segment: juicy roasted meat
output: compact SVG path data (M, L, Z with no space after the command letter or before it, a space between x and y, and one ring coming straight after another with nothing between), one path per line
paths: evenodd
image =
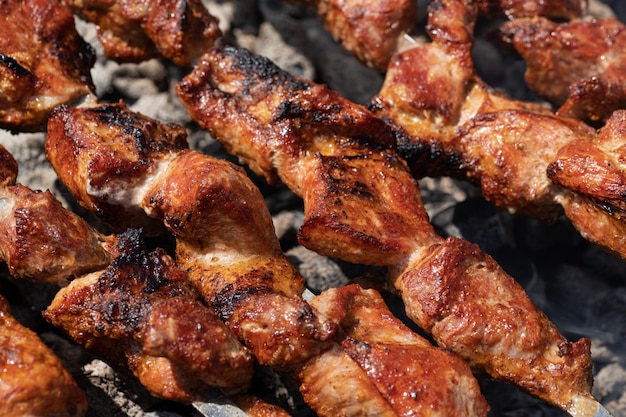
M543 16L554 19L572 19L581 17L586 11L589 0L490 0L478 0L481 10L486 13L493 16L504 15L512 19L527 17Z
M342 343L343 350L365 371L376 387L398 416L420 415L437 416L486 416L489 408L469 367L461 358L447 351L434 347L425 339L413 332L391 313L380 294L374 290L366 290L355 284L328 290L310 300L313 306L341 326L347 336ZM337 391L342 386L335 383ZM348 384L344 389L351 389Z
M85 415L88 407L87 399L59 358L43 342L34 332L20 324L12 315L7 300L0 295L0 414L4 417L12 417L35 416L76 417Z
M394 136L385 123L362 107L354 105L331 89L294 78L280 70L268 60L234 48L213 49L202 57L195 70L178 85L179 96L194 119L221 141L228 151L236 155L254 171L272 183L281 180L304 199L305 218L298 237L309 248L332 257L340 257L354 263L385 265L399 261L412 252L415 240L425 242L431 239L432 231L427 214L415 191L416 183L404 169L405 163L393 150ZM367 213L368 217L349 215L361 211L363 207L373 207ZM375 145L370 147L361 146L367 140ZM393 175L379 169L385 165ZM327 233L332 230L332 240Z
M565 211L582 235L607 250L626 258L626 223L620 210L606 204L607 198L599 188L596 193L579 194L580 184L594 181L592 172L580 167L577 175L568 182L554 183L547 175L548 166L555 160L560 149L566 146L585 147L596 137L596 131L581 121L556 115L550 110L537 104L513 100L491 89L475 74L471 57L473 25L477 10L458 2L449 1L430 11L429 20L433 42L419 45L398 54L392 60L382 88L371 107L380 115L403 127L407 134L399 137L399 150L408 161L415 177L448 175L467 180L480 185L484 196L499 207L510 212L529 215L550 223ZM616 158L606 153L623 154L623 147L616 146L611 150L603 149L605 159ZM619 176L619 168L613 167L612 171Z
M276 405L270 404L255 396L251 395L243 395L235 400L236 405L248 415L252 417L290 417L290 414Z
M110 252L115 248L116 236L106 237L91 227L79 216L63 208L60 202L53 197L49 191L43 192L34 191L20 184L14 185L15 176L17 172L17 165L14 158L0 145L0 159L5 169L13 165L11 180L7 184L0 187L0 260L6 262L10 273L15 277L61 285L81 274L105 267L111 260Z
M301 298L303 279L282 255L267 209L261 196L242 171L230 164L187 149L178 149L166 145L167 136L137 134L120 126L152 126L145 117L132 112L119 104L77 109L66 107L58 110L51 119L47 147L52 166L68 168L58 174L64 179L67 171L74 174L66 182L76 195L88 200L85 205L99 211L100 204L143 207L147 215L162 219L177 239L177 258L207 302L215 307L228 326L251 350L259 362L279 371L299 374L306 401L322 416L358 415L366 408L377 415L396 415L393 409L364 370L336 343L335 326ZM394 365L393 356L381 352L372 359L387 370ZM448 375L458 373L447 356L439 365ZM324 381L335 387L349 379L350 391L328 390ZM104 191L114 188L134 197L119 199ZM110 156L106 163L90 164L96 154ZM327 364L339 365L340 374L328 371ZM151 137L152 147L135 138ZM94 178L107 178L104 182L93 181ZM133 170L137 175L124 175ZM137 171L129 168L137 163ZM354 397L354 390L362 394ZM126 120L123 124L114 120Z
M505 41L513 45L523 58L527 64L526 81L533 90L556 106L560 106L558 113L563 116L577 118L593 123L604 122L615 109L626 108L626 84L623 79L623 75L626 70L626 59L622 57L626 44L626 26L618 20L610 18L600 19L575 20L565 23L556 23L545 18L515 19L503 25L501 32Z
M95 61L93 50L77 33L72 12L55 0L1 0L0 5L0 127L16 132L29 131L45 131L48 116L57 105L76 102L85 97L93 94L94 87L91 79L90 70Z
M223 48L209 50L200 60L196 69L178 85L179 96L195 120L256 171L271 180L280 179L304 199L305 219L300 234L302 244L327 255L368 264L389 265L391 285L400 292L410 317L430 332L440 345L457 353L473 365L487 370L493 377L511 382L547 401L571 411L581 402L591 402L591 362L587 338L575 343L567 341L544 315L536 309L522 289L494 260L466 241L436 236L420 200L418 186L394 147L394 130L367 110L340 97L326 88L291 76L263 58L242 49Z
M209 14L201 0L153 0L149 1L137 0L61 0L64 4L71 8L77 15L97 25L98 38L102 45L106 56L118 62L138 62L152 58L165 57L182 66L191 64L204 50L213 45L221 35L217 19Z
M180 151L187 148L186 131L179 125L160 123L146 117L137 117L128 111L124 103L117 105L96 106L85 112L81 123L74 123L74 114L81 114L81 110L60 106L48 124L47 157L49 161L57 161L59 178L76 196L79 203L89 210L97 213L103 222L120 231L130 228L142 228L147 235L157 235L165 232L162 222L147 215L137 202L142 201L146 176L155 176L167 167L167 162ZM86 150L80 155L82 163L78 165L72 149L79 145ZM103 137L108 138L110 146L106 148L98 146ZM93 200L90 194L90 190L97 190L99 197ZM67 137L65 141L57 141L56 136ZM76 138L74 143L70 138Z
M143 210L145 214L164 223L177 239L177 260L202 295L206 303L215 307L228 326L251 350L260 363L282 370L296 366L329 346L333 341L335 326L317 314L301 297L304 280L282 253L274 231L272 220L262 196L241 168L198 152L180 148L174 141L177 137L160 134L161 130L143 131L128 128L128 126L153 126L155 122L118 104L79 109L66 107L56 111L50 121L46 148L48 157L60 178L83 204L99 214L114 206L121 212ZM106 218L112 224L117 218ZM118 190L118 195L109 191Z
M129 369L153 395L172 400L186 402L201 399L206 387L216 387L228 392L237 392L248 388L253 372L253 358L215 314L200 302L200 297L188 280L186 275L162 249L148 252L141 242L139 232L130 230L120 237L119 254L105 270L92 273L73 281L60 291L44 313L44 317L56 326L62 329L77 342L96 354L123 369Z
M341 43L345 49L366 65L381 71L385 69L391 57L397 51L398 43L403 35L412 31L417 22L417 2L410 0L369 0L365 1L353 0L288 0L293 3L300 3L315 6L326 28L331 34L335 40Z
M626 154L626 110L616 110L604 126L592 140L578 140L570 142L561 148L547 168L547 175L553 182L576 192L576 196L567 199L564 195L561 199L566 214L581 231L584 237L591 241L598 243L626 259L623 248L626 244L626 203L624 199L626 192L626 164L624 163ZM612 215L607 217L607 212Z

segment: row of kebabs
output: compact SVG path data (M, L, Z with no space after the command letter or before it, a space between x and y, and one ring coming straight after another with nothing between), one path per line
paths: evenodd
M209 50L177 90L193 117L257 172L274 181L279 179L304 198L306 219L299 235L302 244L323 254L358 263L389 266L389 287L401 294L410 317L433 336L438 343L497 378L507 380L573 414L590 398L591 373L588 341L567 342L534 306L513 279L476 247L460 239L437 237L420 202L418 186L394 148L399 142L407 157L441 155L448 166L460 150L445 147L432 135L404 131L321 86L285 74L266 60L239 49L222 48ZM436 366L453 363L455 384L436 382L421 391L407 382L408 403L403 405L388 396L402 384L390 370L390 361L407 358L393 354L384 340L368 339L363 335L386 330L388 326L357 332L354 322L368 323L359 318L333 320L332 309L358 318L357 312L312 302L314 309L300 297L304 283L297 272L281 255L262 199L239 174L226 174L215 183L208 178L232 167L185 149L183 130L134 115L122 105L85 104L83 108L57 105L94 93L83 70L93 58L78 38L51 43L67 53L50 52L49 35L36 42L45 57L81 57L70 76L84 87L69 101L66 96L45 111L57 110L48 124L47 155L61 178L82 203L115 228L142 227L148 230L161 221L177 238L176 259L207 306L214 311L260 363L301 376L303 396L320 415L336 415L341 410L368 410L363 399L382 398L368 403L401 414L400 406L414 409L421 402L445 410L454 394L437 392L434 387L454 387L463 393L463 414L485 414L486 406L467 370L448 354ZM117 351L113 360L126 365L147 385L157 374L190 375L208 385L221 385L210 378L220 379L202 365L201 350L184 351L177 336L197 337L194 332L164 332L158 323L182 305L197 305L187 299L164 302L163 313L140 307L149 301L136 302L129 282L109 299L96 293L106 288L115 290L122 277L143 276L121 270L141 266L153 271L163 271L165 253L146 254L133 237L96 240L122 240L118 248L108 242L104 257L114 270L75 281L60 293L46 314L78 341L99 351ZM483 86L473 72L467 53L478 8L472 3L449 1L432 4L429 22L433 38L432 53L465 70L456 82L483 100L429 105L447 96L434 95L423 101L406 100L424 116L423 129L445 119L448 132L464 132L451 122L488 120L494 103L506 101ZM395 68L413 48L394 57L386 84L373 109L389 118L402 101L384 96L410 91L394 79L412 83L432 78L393 77ZM350 381L367 381L378 395L356 396L341 374L330 377L329 363L357 363ZM4 59L13 77L35 91L44 83L12 55ZM25 105L9 122L39 111L25 89L13 88ZM152 293L182 279L159 276L138 293ZM68 16L51 2L14 3L13 7L39 7ZM519 104L518 116L550 113L532 105ZM91 310L87 329L81 328L71 315ZM488 177L488 170L476 163L466 170ZM394 335L394 349L406 349L407 342ZM414 343L427 352L442 352L422 342ZM462 117L452 111L456 106L473 111ZM110 344L122 334L133 342ZM351 321L338 335L336 322ZM188 294L190 288L177 289L165 294ZM50 67L51 61L37 59L38 67ZM349 295L329 297L340 305ZM247 364L244 353L229 358ZM436 72L437 60L423 60ZM450 169L463 172L468 162ZM89 269L107 266L89 261ZM414 367L429 363L410 359ZM92 271L74 271L71 278ZM355 288L345 291L367 297ZM98 290L87 290L97 279Z

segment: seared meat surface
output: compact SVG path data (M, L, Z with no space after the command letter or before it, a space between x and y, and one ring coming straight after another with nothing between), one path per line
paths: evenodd
M283 373L298 375L305 399L320 416L359 415L364 410L380 415L403 415L418 406L407 403L404 408L391 405L382 389L339 342L336 325L301 298L305 281L283 255L275 235L270 215L260 194L241 170L229 163L186 149L167 145L173 136L153 134L158 131L149 119L118 104L77 109L66 107L58 110L50 120L47 150L53 166L68 168L58 175L65 180L65 172L77 173L66 182L85 205L100 213L99 207L118 206L125 210L134 207L142 207L146 215L161 219L177 240L177 261L188 273L191 280L208 304L214 307L229 328L251 351L259 362ZM416 355L415 360L420 364L433 360L443 375L461 380L467 377L468 368L430 345L433 355ZM368 359L384 370L394 366L395 354L380 354ZM439 410L440 398L421 398L422 406ZM484 405L477 390L467 392L470 411L475 401ZM125 198L119 199L104 191L113 189L124 190ZM120 126L148 126L143 135ZM336 365L338 373L328 371L328 364ZM136 139L150 136L150 145ZM485 410L479 407L475 411L478 416ZM352 389L342 390L344 382ZM126 123L114 123L118 118ZM354 391L361 393L355 398Z
M428 341L409 329L391 313L380 294L372 289L366 290L355 284L328 290L310 300L312 305L341 326L346 336L342 343L343 349L367 374L383 397L387 400L398 416L420 415L425 416L486 416L489 408L470 369L462 359L453 353L432 346Z
M396 51L403 35L411 32L417 23L417 2L408 0L369 0L365 1L351 0L288 0L288 2L309 5L315 7L326 28L336 41L340 42L344 48L367 66L381 71L385 69L391 57Z
M14 277L62 285L81 274L102 268L109 264L111 257L109 250L115 248L116 238L104 236L91 227L79 216L65 209L49 192L37 192L15 182L17 174L17 164L10 153L0 145L0 159L2 163L4 182L0 181L0 249L0 260L6 263L10 272Z
M532 303L519 285L494 260L466 241L454 238L443 239L434 232L419 197L419 188L394 146L394 129L362 107L351 103L323 87L291 76L277 68L268 60L241 49L223 48L209 50L200 60L196 69L178 85L179 95L196 121L256 171L271 180L280 179L304 199L305 220L300 232L302 244L327 255L367 264L389 265L391 286L401 293L409 316L432 335L440 345L457 353L473 365L489 372L493 377L511 382L541 398L564 409L574 409L580 398L591 403L591 363L588 339L570 343Z
M11 314L9 303L4 297L0 296L0 414L5 417L20 417L28 415L46 417L77 417L84 416L88 408L87 399L59 358L44 343L35 333L18 322Z
M587 0L489 0L478 0L481 10L489 15L496 16L503 15L513 20L517 18L541 16L553 19L571 19L581 17L586 11L588 3Z
M473 41L473 26L478 12L476 7L466 6L462 2L448 1L431 10L429 21L433 42L418 45L395 56L390 65L382 88L371 106L377 114L403 127L407 134L398 137L399 150L408 161L415 177L450 175L480 185L484 196L499 207L510 212L533 216L545 222L552 222L565 211L583 237L626 259L626 224L622 219L622 209L607 196L602 187L582 186L598 184L593 172L580 165L578 173L567 182L556 182L547 175L548 166L555 161L562 147L591 147L599 132L579 120L560 116L541 105L514 100L487 86L475 73L471 56ZM619 138L614 137L612 149L597 147L596 156L608 160L619 158L624 148L615 145ZM604 172L618 177L622 175L619 165L607 165ZM584 195L579 192L580 187L587 187Z
M623 80L623 75L626 70L626 61L623 57L623 52L626 45L626 26L621 22L612 18L598 19L578 19L563 23L556 23L545 18L515 19L503 25L501 32L505 41L509 43L521 54L527 65L526 80L530 88L559 108L557 113L563 116L576 118L597 124L606 121L614 110L626 108L626 86Z
M131 112L122 104L79 109L66 107L56 112L50 120L47 144L47 155L60 178L83 204L98 213L113 207L120 211L144 211L144 217L161 220L177 239L177 260L201 294L208 305L214 306L227 325L251 350L261 364L287 370L327 348L334 338L335 326L320 316L300 297L304 287L304 279L282 253L274 231L272 220L261 194L241 169L230 163L182 147L175 135L161 134L162 128L153 129L156 122L142 115ZM126 126L147 126L150 130L129 130ZM120 217L106 217L111 224ZM109 190L120 190L122 194L114 195Z
M182 66L189 65L207 48L211 46L221 35L217 19L208 12L200 0L153 0L149 1L129 0L62 0L63 4L71 8L77 15L97 25L99 42L103 45L105 56L119 62L139 62L152 58L165 57Z
M130 230L120 237L119 254L106 269L80 277L61 289L51 304L44 312L44 317L56 326L62 329L78 343L121 369L129 369L153 395L177 401L188 402L201 399L206 387L217 387L229 393L245 390L250 382L253 370L253 359L249 351L243 347L215 314L201 303L199 295L191 285L185 273L176 266L173 259L160 249L150 252L144 247L136 230Z
M55 0L1 0L0 5L0 127L14 132L35 131L45 131L47 118L55 107L64 103L73 103L92 95L94 88L90 74L95 58L93 50L77 33L72 12Z

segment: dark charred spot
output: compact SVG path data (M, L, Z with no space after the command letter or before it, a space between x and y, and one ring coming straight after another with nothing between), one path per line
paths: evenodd
M259 78L267 80L272 80L288 89L297 90L308 90L312 85L302 80L297 79L287 72L281 69L269 59L263 56L257 55L243 48L239 48L230 46L227 46L221 49L223 54L228 59L232 60L234 67L246 74L250 75L255 74L255 77L250 77L249 81L254 83L254 79Z
M14 59L4 54L0 53L0 65L2 65L9 69L14 75L21 77L25 77L30 76L30 72L22 66Z
M270 287L260 286L237 288L233 284L229 284L219 292L216 295L213 302L213 306L221 319L224 321L228 320L241 304L250 297L258 294L271 293L273 292Z

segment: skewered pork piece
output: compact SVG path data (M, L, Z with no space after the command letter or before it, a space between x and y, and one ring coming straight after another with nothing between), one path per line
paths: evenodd
M149 254L141 244L138 232L128 232L120 242L117 235L104 236L87 224L82 218L63 208L50 192L36 192L22 185L12 185L17 174L17 165L6 149L0 146L0 160L4 162L0 195L0 259L6 261L14 277L67 286L59 292L46 313L46 318L70 335L79 343L118 367L128 368L153 395L172 400L186 402L202 399L202 390L210 386L233 392L244 390L252 378L253 360L250 352L241 345L213 312L200 303L199 296L188 281L186 276L161 249Z
M362 1L352 0L348 1L338 0L287 0L292 3L308 5L315 7L326 28L336 41L340 42L346 50L353 54L356 58L369 67L383 71L387 66L391 57L396 51L403 35L412 31L417 22L417 2L410 0L372 0Z
M526 81L531 88L554 105L559 106L558 113L563 116L577 118L592 123L605 122L614 110L626 108L626 86L623 80L623 75L626 70L626 61L623 57L623 51L626 46L626 26L621 22L612 18L598 19L578 19L565 23L556 23L544 18L515 19L504 24L500 30L503 40L513 46L521 55L527 64Z
M485 400L479 393L478 383L465 363L456 355L434 347L425 339L413 332L391 313L380 294L372 289L366 290L355 283L341 288L327 290L310 300L311 305L342 327L346 336L341 343L344 351L365 370L378 389L396 411L397 415L450 416L486 415L489 408ZM315 384L325 383L321 380L314 380ZM430 404L438 404L436 411ZM306 399L306 386L304 390Z
M155 134L159 129L146 130L140 135L136 133L143 127L154 127L155 121L129 111L122 103L88 108L59 108L50 119L47 146L47 153L53 165L60 169L67 166L72 175L58 173L86 206L96 211L102 205L131 209L134 204L145 208L146 214L161 218L177 238L177 261L187 270L207 302L215 306L231 329L249 346L259 361L281 372L298 375L309 403L320 416L353 415L391 416L404 415L419 407L407 400L399 408L389 402L389 393L383 394L363 368L337 344L336 326L321 316L300 297L303 290L302 278L281 254L269 214L260 195L241 170L230 164L187 149L177 150L168 144L172 137ZM474 385L464 380L471 371L463 364L429 345L414 353L412 360L430 362L442 371L443 386ZM461 398L443 398L450 391L440 392L433 386L433 397L420 398L420 407L426 407L436 415L443 415L451 406L450 401L458 401L457 407L469 410L469 415L485 415L484 400L477 389L466 390ZM379 354L376 365L389 368L393 358ZM110 189L125 190L123 200L102 191ZM398 395L411 397L409 388L397 386ZM423 375L425 383L441 383L440 379ZM106 177L110 180L102 184L94 179ZM392 333L400 330L392 326L386 330ZM107 154L109 163L100 163ZM134 163L138 170L129 169ZM136 138L147 138L144 143Z
M485 0L479 0L481 11L490 16L504 15L511 19L540 16L555 19L571 19L578 18L585 14L588 4L588 0Z
M564 212L584 237L626 260L626 230L621 199L615 197L619 192L619 181L612 195L606 195L607 184L593 188L591 184L598 184L597 174L580 165L577 175L566 182L554 183L546 174L549 164L555 162L560 148L596 147L595 159L604 166L604 173L613 178L623 178L624 171L621 163L609 164L620 160L624 152L616 135L611 149L592 145L598 139L596 130L578 120L558 116L542 105L513 100L487 86L475 73L471 57L476 8L461 2L446 1L431 9L429 17L430 32L433 42L419 45L396 55L391 63L382 88L372 105L377 114L402 126L407 134L399 137L399 151L408 161L415 177L448 175L480 185L484 196L500 208L516 213L532 216L549 223Z
M287 369L299 364L329 346L335 334L336 326L316 313L301 297L305 280L282 254L269 212L259 191L241 169L230 163L182 147L179 138L168 134L166 126L144 116L130 111L121 103L81 108L60 107L49 120L46 154L61 180L85 207L101 215L114 228L118 219L127 219L142 211L145 218L161 220L177 238L177 260L209 305L214 306L227 325L251 349L260 364ZM116 216L108 216L110 210L115 210Z
M235 337L212 311L206 308L185 274L161 248L149 253L141 241L139 231L131 229L120 236L118 255L106 269L88 274L75 280L60 290L49 307L43 313L46 319L63 330L78 343L120 369L129 369L152 394L158 397L186 403L202 399L207 387L216 387L228 393L240 392L248 388L253 372L253 360L249 351L241 346Z
M0 261L6 262L10 273L15 277L60 285L64 285L74 278L84 273L103 268L110 263L117 243L116 236L105 236L91 227L80 217L62 206L49 191L36 192L20 184L15 184L18 168L16 161L4 147L0 145L0 161L2 173L0 177Z
M53 109L59 104L76 102L93 94L94 88L90 74L90 70L95 61L93 50L77 33L72 12L55 0L2 0L0 10L0 127L16 132L29 131L45 131L47 118Z
M179 96L194 119L257 173L266 177L271 182L282 181L304 200L305 218L298 235L302 244L323 254L357 263L389 266L390 282L403 298L409 317L432 335L439 345L457 353L472 365L485 370L495 378L507 381L573 414L597 404L590 394L592 380L588 338L573 343L566 340L555 327L532 303L519 285L490 257L468 242L452 237L445 239L435 233L420 199L418 185L394 147L394 129L366 109L351 102L325 87L289 75L264 58L236 48L214 48L203 55L194 71L177 86Z
M181 66L189 65L206 49L214 44L221 34L218 24L218 19L210 14L200 0L62 0L63 4L71 8L78 16L97 25L97 36L104 49L105 56L118 62L138 62L153 58L164 57Z
M7 417L37 416L74 417L84 416L88 408L87 399L61 361L43 342L34 332L20 324L11 314L9 303L4 297L0 297L0 415Z

